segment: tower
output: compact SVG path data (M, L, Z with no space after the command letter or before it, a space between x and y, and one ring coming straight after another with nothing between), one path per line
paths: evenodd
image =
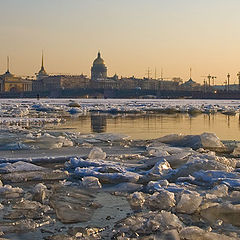
M237 73L238 79L238 91L240 91L240 72Z
M228 72L227 77L227 90L229 93L230 87L230 74Z
M44 61L43 50L42 52L42 57L41 68L37 75L37 80L44 79L42 78L48 77L48 75L44 68Z
M14 75L10 73L10 59L8 55L7 57L7 69L4 75L4 76L8 77L12 77Z

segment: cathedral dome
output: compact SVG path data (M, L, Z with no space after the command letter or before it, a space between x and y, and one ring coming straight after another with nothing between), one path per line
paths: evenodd
M105 65L104 62L104 61L101 57L101 55L99 51L98 53L98 57L94 60L93 65Z
M102 79L106 79L107 77L107 67L105 65L104 61L101 57L100 51L99 53L98 51L98 55L96 59L94 60L93 65L91 68L91 79L93 80Z

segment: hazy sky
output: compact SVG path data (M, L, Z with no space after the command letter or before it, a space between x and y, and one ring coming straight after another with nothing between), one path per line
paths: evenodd
M90 74L90 68L98 50L100 50L108 68L108 76L116 73L121 76L136 76L141 77L146 76L148 67L152 70L153 76L155 66L159 76L162 67L165 77L181 77L187 81L189 77L189 68L192 67L193 71L192 79L198 82L203 82L202 76L212 74L218 77L216 83L222 84L228 72L231 74L231 82L236 81L236 75L240 68L240 0L234 0L91 0L0 0L0 73L4 72L6 68L6 57L10 55L11 71L18 75L32 75L40 70L41 56L41 49L45 51L45 68L49 73Z

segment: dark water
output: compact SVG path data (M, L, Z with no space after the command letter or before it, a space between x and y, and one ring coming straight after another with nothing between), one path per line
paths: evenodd
M238 113L234 116L225 115L221 113L192 115L178 113L180 114L122 114L117 115L103 114L98 114L90 114L86 116L80 116L69 120L64 124L59 127L62 129L66 129L83 133L101 133L101 132L125 134L134 139L151 139L174 133L191 134L200 134L204 132L211 132L216 134L221 140L240 140L240 119Z

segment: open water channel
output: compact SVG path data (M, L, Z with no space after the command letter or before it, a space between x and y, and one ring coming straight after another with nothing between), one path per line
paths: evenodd
M113 114L93 113L83 116L73 117L60 126L51 126L50 129L72 131L84 133L114 133L125 134L129 136L133 139L152 139L175 133L177 134L192 135L200 134L204 132L209 132L214 133L222 140L240 140L240 118L239 114L231 115L226 115L221 113L207 114L185 114L181 113L169 114L158 113L126 114Z

